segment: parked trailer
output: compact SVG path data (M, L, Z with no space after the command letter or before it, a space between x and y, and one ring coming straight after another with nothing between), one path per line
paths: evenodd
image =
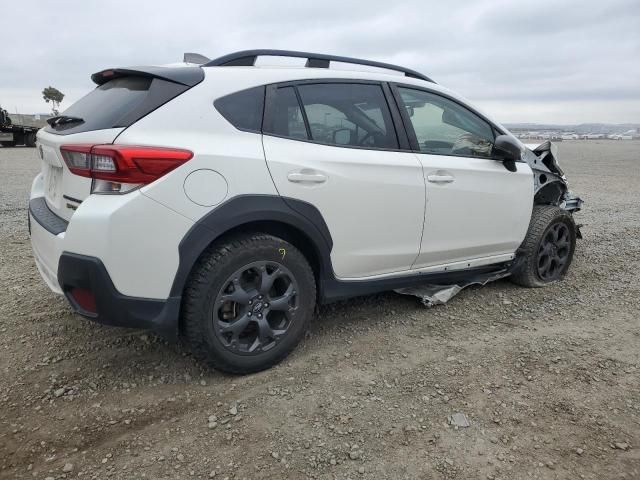
M38 128L36 127L20 125L13 125L11 119L6 110L0 109L0 144L3 147L13 147L17 145L25 145L29 147L35 147L36 143L36 135Z

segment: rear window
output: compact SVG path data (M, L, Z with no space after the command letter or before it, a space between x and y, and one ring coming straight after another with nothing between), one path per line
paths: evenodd
M260 86L228 95L217 99L214 103L215 108L237 129L252 132L261 132L264 103L265 91L265 86Z
M50 132L60 134L69 134L87 131L120 127L127 127L157 108L185 91L191 87L156 78L136 76L128 76L114 79L98 87L63 112L65 116L82 118L82 122L65 123L47 128Z

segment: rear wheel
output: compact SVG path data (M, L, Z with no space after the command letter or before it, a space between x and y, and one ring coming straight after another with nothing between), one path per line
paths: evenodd
M541 287L560 280L565 276L572 261L576 242L576 228L573 218L570 213L556 206L534 206L530 225L525 240L520 248L520 263L510 278L513 282L526 287Z
M15 141L2 141L1 143L0 141L0 145L3 145L1 146L7 148L11 147L15 147L16 143Z
M185 335L195 355L217 369L233 373L249 373L266 369L284 359L303 337L313 313L316 295L315 279L311 268L305 257L291 244L274 236L256 233L229 239L214 245L204 253L195 268L185 292L182 316Z

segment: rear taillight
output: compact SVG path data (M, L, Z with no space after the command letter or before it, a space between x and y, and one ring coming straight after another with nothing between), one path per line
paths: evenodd
M159 147L113 145L64 145L59 148L67 166L72 173L93 179L92 193L125 193L154 181L178 167L193 157L193 153L187 150Z

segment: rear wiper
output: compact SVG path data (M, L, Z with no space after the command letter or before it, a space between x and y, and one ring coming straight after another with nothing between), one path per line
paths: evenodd
M58 115L47 120L47 122L50 126L54 127L59 125L73 123L84 122L84 119L78 117L63 115Z

